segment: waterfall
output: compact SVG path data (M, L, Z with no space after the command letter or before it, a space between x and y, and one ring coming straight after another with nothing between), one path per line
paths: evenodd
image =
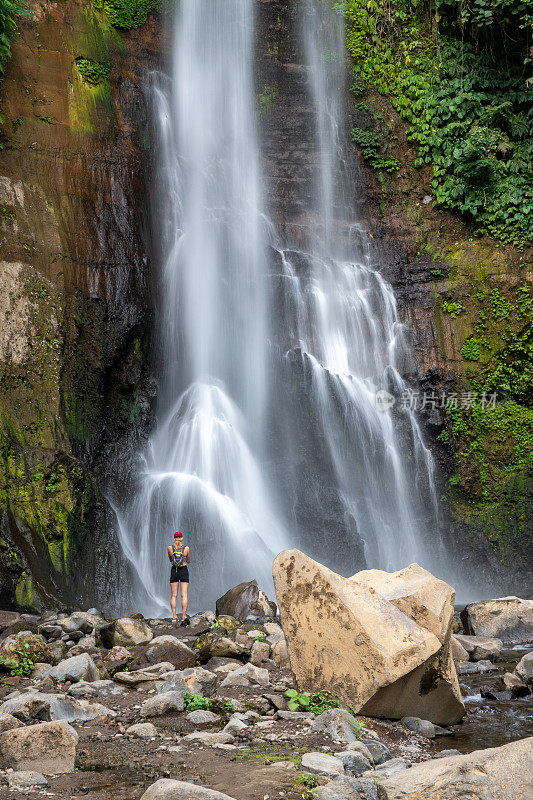
M161 364L156 428L140 461L134 492L126 501L115 502L123 550L135 570L137 604L146 614L167 615L169 564L165 552L175 530L182 530L192 552L191 608L206 607L236 582L255 578L270 591L272 558L284 546L296 544L347 572L367 566L396 569L415 559L431 568L421 528L429 518L438 530L432 461L413 413L378 410L375 393L382 388L399 396L406 388L400 373L409 358L405 327L399 320L393 290L379 273L366 231L355 216L353 176L344 155L344 71L342 19L326 0L306 0L302 5L302 42L315 121L317 150L313 204L303 235L283 241L268 220L263 197L253 79L254 4L252 0L180 0L176 11L172 75L153 74L150 87L158 136L154 207L160 267L156 331Z

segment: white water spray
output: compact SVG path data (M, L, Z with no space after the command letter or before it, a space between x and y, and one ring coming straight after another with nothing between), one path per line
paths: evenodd
M314 206L307 247L297 249L279 240L264 221L252 78L253 0L181 0L176 18L172 77L154 76L152 89L160 140L156 211L162 263L158 317L162 371L158 401L158 423L145 454L134 499L117 509L123 550L136 570L138 605L149 615L168 614L168 546L175 530L182 530L192 551L191 607L207 607L233 584L256 577L267 590L271 587L271 559L282 548L296 541L306 548L305 532L293 509L300 486L297 432L308 425L283 380L297 361L318 437L332 465L315 483L326 482L359 542L363 541L366 565L395 570L413 560L432 566L421 539L421 521L434 506L433 463L413 414L404 413L401 440L392 413L376 410L375 395L380 388L400 394L405 388L400 373L408 352L392 288L373 266L368 236L354 218L349 170L343 158L343 25L326 0L305 0L303 34L318 140ZM278 254L282 298L274 298L268 244ZM275 418L287 435L272 443L267 421ZM348 540L341 555L349 571L352 546ZM289 342L283 353L268 345L269 340Z

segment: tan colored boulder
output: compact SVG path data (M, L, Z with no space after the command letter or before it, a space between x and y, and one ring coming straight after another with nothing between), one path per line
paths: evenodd
M417 716L442 725L458 722L464 711L450 649L454 591L416 564L391 575L375 570L363 571L361 583L357 575L347 579L314 561L297 549L280 553L274 562L273 573L283 630L287 638L291 667L299 691L332 690L345 702L365 714L395 718Z
M451 647L452 657L455 662L469 661L469 654L463 646L455 637L455 635L452 635L451 642Z
M113 646L132 647L136 645L147 644L153 639L153 633L149 625L142 620L125 617L115 621L114 625L113 640Z
M468 798L479 800L530 800L533 796L533 736L495 748L475 751L466 755L449 756L420 763L380 781L381 799L386 800L464 800Z
M163 635L155 638L138 653L130 665L130 669L133 670L163 662L168 662L177 669L182 670L195 665L196 653L183 642L171 635Z
M502 598L472 603L467 605L461 613L461 620L466 633L472 635L501 639L505 642L527 642L533 640L533 600L526 600L513 596Z
M0 735L0 767L4 769L10 769L58 774L73 772L74 768L78 734L67 722L58 721L32 725L18 729L10 730Z
M0 713L0 733L3 733L9 730L19 728L24 726L24 723L20 721L9 713Z

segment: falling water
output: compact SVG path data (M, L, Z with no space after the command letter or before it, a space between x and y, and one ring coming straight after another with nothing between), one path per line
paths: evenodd
M153 75L151 89L158 132L159 170L154 204L162 266L158 324L162 369L158 398L158 422L142 460L134 497L117 507L122 545L138 576L137 601L147 614L168 614L168 565L165 552L174 531L181 528L192 550L192 604L205 607L235 583L255 577L269 589L271 559L283 547L294 542L316 553L299 506L305 505L308 518L324 519L324 506L331 502L331 517L342 517L343 537L328 543L325 556L332 566L398 568L415 559L431 567L421 533L422 520L436 520L431 459L413 414L377 410L375 393L382 388L398 396L406 389L400 374L408 359L405 328L399 320L393 290L375 267L369 237L354 215L354 183L344 155L344 78L342 21L326 0L306 0L302 5L302 38L316 123L317 156L314 200L306 235L296 242L280 241L263 210L253 88L253 1L247 0L180 0L175 26L172 76ZM321 472L304 472L310 459L301 456L303 436L311 437Z

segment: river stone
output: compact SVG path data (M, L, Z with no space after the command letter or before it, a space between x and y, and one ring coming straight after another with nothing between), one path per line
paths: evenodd
M533 795L533 736L495 748L475 751L466 755L449 756L445 758L434 759L414 765L400 774L385 778L380 785L384 792L385 800L403 800L409 798L421 800L463 800L467 797L482 800L530 800Z
M185 706L184 701L183 692L175 691L168 691L168 692L157 695L146 700L142 705L140 711L140 716L147 718L158 716L168 713L183 711Z
M491 661L485 660L481 660L477 662L462 662L455 665L458 675L482 673L489 671L493 671L495 668Z
M12 768L18 770L58 774L74 772L76 749L78 734L67 722L59 721L32 725L0 734L0 767L4 769Z
M418 718L419 717L404 717L401 721L408 729L427 739L431 739L435 738L435 726L430 721Z
M137 738L147 740L156 737L158 734L158 729L151 723L138 723L132 725L126 729L125 734Z
M140 800L234 800L230 796L216 791L185 782L162 778L148 788L142 796Z
M115 716L115 712L100 704L77 699L61 694L48 694L37 692L28 692L23 695L5 701L0 707L0 714L10 714L25 722L36 719L43 720L63 720L69 722L80 722L89 721L100 716Z
M142 667L153 665L163 662L171 663L171 667L181 670L195 666L196 655L194 651L183 642L171 635L162 635L155 638L137 654L130 666L130 669L135 670Z
M186 715L186 719L195 727L203 727L212 725L220 720L219 715L207 710L196 710L190 712Z
M499 656L503 647L503 643L501 639L493 638L489 638L481 636L472 636L457 634L452 638L457 642L467 651L471 660L476 661L488 659L493 660Z
M0 661L8 661L13 662L18 665L23 657L27 656L34 662L39 662L50 663L52 656L51 652L43 636L27 631L22 631L16 634L8 636L0 643Z
M374 759L369 749L366 744L361 741L356 741L354 742L350 742L345 744L345 751L355 751L359 753L366 759L370 762L374 762Z
M313 722L310 728L311 732L324 733L335 741L344 743L356 741L358 737L354 727L356 720L346 709L335 708L326 711L316 717Z
M114 625L113 640L113 646L122 646L126 648L149 643L153 638L153 633L149 625L142 620L125 617L115 621Z
M194 694L201 694L207 697L214 697L219 683L219 679L217 675L210 671L201 667L195 667L179 671L175 671L161 676L162 680L157 681L156 688L159 693L171 691L177 691L188 692Z
M499 682L497 688L511 691L512 697L521 697L526 696L531 693L531 689L527 684L527 683L520 679L518 675L513 673L504 673Z
M527 684L533 684L533 651L523 656L516 666L515 671L518 676Z
M461 613L461 618L466 633L474 635L501 639L505 642L527 642L533 640L533 600L526 600L513 596L468 604Z
M363 743L369 751L372 760L375 765L380 765L391 759L391 754L389 748L384 744L382 742L370 740L364 740Z
M337 693L342 700L365 715L398 719L404 716L419 716L439 724L457 723L465 714L449 644L453 614L454 590L415 563L396 573L368 570L346 579L314 561L296 549L280 553L273 563L273 573L283 628L287 636L292 671L299 691L329 690Z
M276 603L269 600L264 592L259 589L256 579L249 582L244 582L232 588L216 601L216 611L217 617L220 615L229 615L235 617L245 618L250 617L275 617L277 609Z
M227 636L221 636L217 631L211 631L198 638L199 646L197 651L199 660L204 663L214 657L227 658L242 658L246 652L246 648L242 645ZM250 647L248 641L246 646Z
M96 665L88 653L82 653L82 654L71 657L50 668L42 677L50 677L57 681L69 681L74 683L81 681L91 682L100 679L100 674Z
M318 800L378 800L378 789L377 785L373 780L352 778L347 776L338 776L337 778L313 790L312 796Z
M340 774L344 774L345 769L341 759L331 755L321 752L310 752L303 755L301 761L301 766L303 770L316 774L331 777Z
M134 672L116 672L113 677L114 681L132 688L138 687L139 685L146 684L154 684L161 676L155 673L140 671Z
M232 671L225 677L221 684L221 688L238 685L255 685L264 688L268 687L270 682L269 674L268 670L256 666L249 662ZM240 682L240 678L245 678L247 682Z
M40 772L26 771L15 771L7 774L8 788L18 789L38 787L45 787L49 786L47 779Z
M467 661L469 660L469 653L465 648L457 639L455 635L452 635L451 640L451 651L454 662Z
M23 727L23 722L22 722L14 716L9 713L2 712L0 715L0 733L6 732L6 731L18 728Z
M18 623L21 619L21 613L5 610L0 610L0 632Z
M365 777L373 777L382 780L386 777L394 775L407 769L411 763L408 759L400 757L389 759L385 762L379 765L377 765L373 771L365 773Z
M268 660L270 656L270 646L268 642L258 640L253 642L250 653L250 663L251 663L257 666L261 666L261 663Z
M335 756L342 761L346 773L355 777L359 777L366 771L371 769L371 764L370 760L366 758L359 752L352 750L341 752L336 752Z
M225 731L218 732L196 732L188 734L183 737L183 742L197 742L206 746L216 746L222 744L230 744L234 742L235 738L233 735Z

